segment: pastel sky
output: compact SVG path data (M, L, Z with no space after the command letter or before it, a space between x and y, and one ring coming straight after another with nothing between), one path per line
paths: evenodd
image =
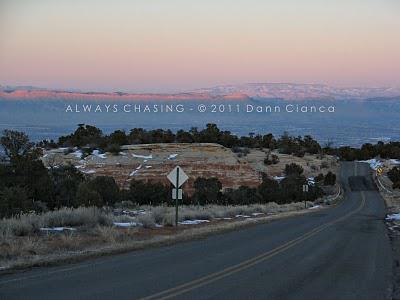
M179 91L222 84L261 82L323 83L341 86L400 86L400 1L396 0L225 0L126 0L0 0L0 85L30 85L53 88L110 91L144 92Z

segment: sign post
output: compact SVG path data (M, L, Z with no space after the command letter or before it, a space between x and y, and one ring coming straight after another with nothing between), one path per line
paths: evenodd
M178 200L182 199L182 189L178 188L183 185L183 183L187 181L188 177L185 173L181 168L181 167L177 166L166 176L173 185L174 185L175 189L172 191L175 192L175 196L173 192L172 198L176 201L175 202L175 208L176 212L175 225L178 226Z
M309 190L309 188L308 184L304 184L306 185L303 185L303 193L305 193L304 207L306 210L307 206L307 202L306 204L307 200L307 194Z

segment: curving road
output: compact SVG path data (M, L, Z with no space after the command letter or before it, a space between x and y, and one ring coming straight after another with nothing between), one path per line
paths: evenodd
M101 258L63 267L41 268L17 274L0 277L0 299L277 299L389 299L392 279L392 261L390 245L384 222L385 210L384 203L371 179L368 164L343 163L340 177L345 190L345 200L338 206L309 214L285 219L207 238L160 248L139 251L122 255Z

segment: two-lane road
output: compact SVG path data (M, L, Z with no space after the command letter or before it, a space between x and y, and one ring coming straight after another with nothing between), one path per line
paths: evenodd
M384 204L371 179L368 164L343 163L340 177L345 190L345 199L339 206L304 215L280 220L198 240L155 249L144 250L126 254L96 259L63 267L41 268L22 273L0 277L0 299L198 299L389 299L392 274L391 250L384 222L385 210Z

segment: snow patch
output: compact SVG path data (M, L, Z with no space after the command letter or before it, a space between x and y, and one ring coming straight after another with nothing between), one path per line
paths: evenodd
M94 170L82 170L81 172L85 174L93 174L97 172Z
M50 232L56 232L71 231L75 231L76 229L77 228L67 227L43 227L45 228L40 228L41 231Z
M285 179L285 176L274 176L273 179L279 182L284 179Z
M393 165L400 165L400 160L394 159L390 159L390 164Z
M135 170L133 171L129 174L129 176L133 176L140 170Z
M238 214L238 215L235 216L235 218L249 218L252 216Z
M148 159L152 159L153 158L151 154L147 156L143 155L132 154L133 157L137 158Z
M178 222L179 224L184 225L197 225L203 223L207 223L211 221L207 220L186 220L184 221Z
M368 163L370 165L371 169L375 170L376 171L379 167L383 166L383 163L380 161L376 159L369 159L371 160L366 160L360 161L358 162Z
M320 205L316 205L309 208L310 209L316 209L322 207Z
M252 213L253 217L254 216L264 215L266 213Z
M396 213L396 214L387 215L386 220L399 221L400 219L400 213Z
M179 155L177 154L170 154L167 159L169 160L173 160L177 158L176 157Z
M134 222L113 222L114 226L119 227L127 228L130 227L135 227L139 225L138 223Z
M81 159L83 155L83 152L79 150L76 151L72 153L76 158Z
M97 150L93 150L92 155L93 155L100 158L105 159L107 158L106 154L103 153L102 155L99 150L95 149Z

